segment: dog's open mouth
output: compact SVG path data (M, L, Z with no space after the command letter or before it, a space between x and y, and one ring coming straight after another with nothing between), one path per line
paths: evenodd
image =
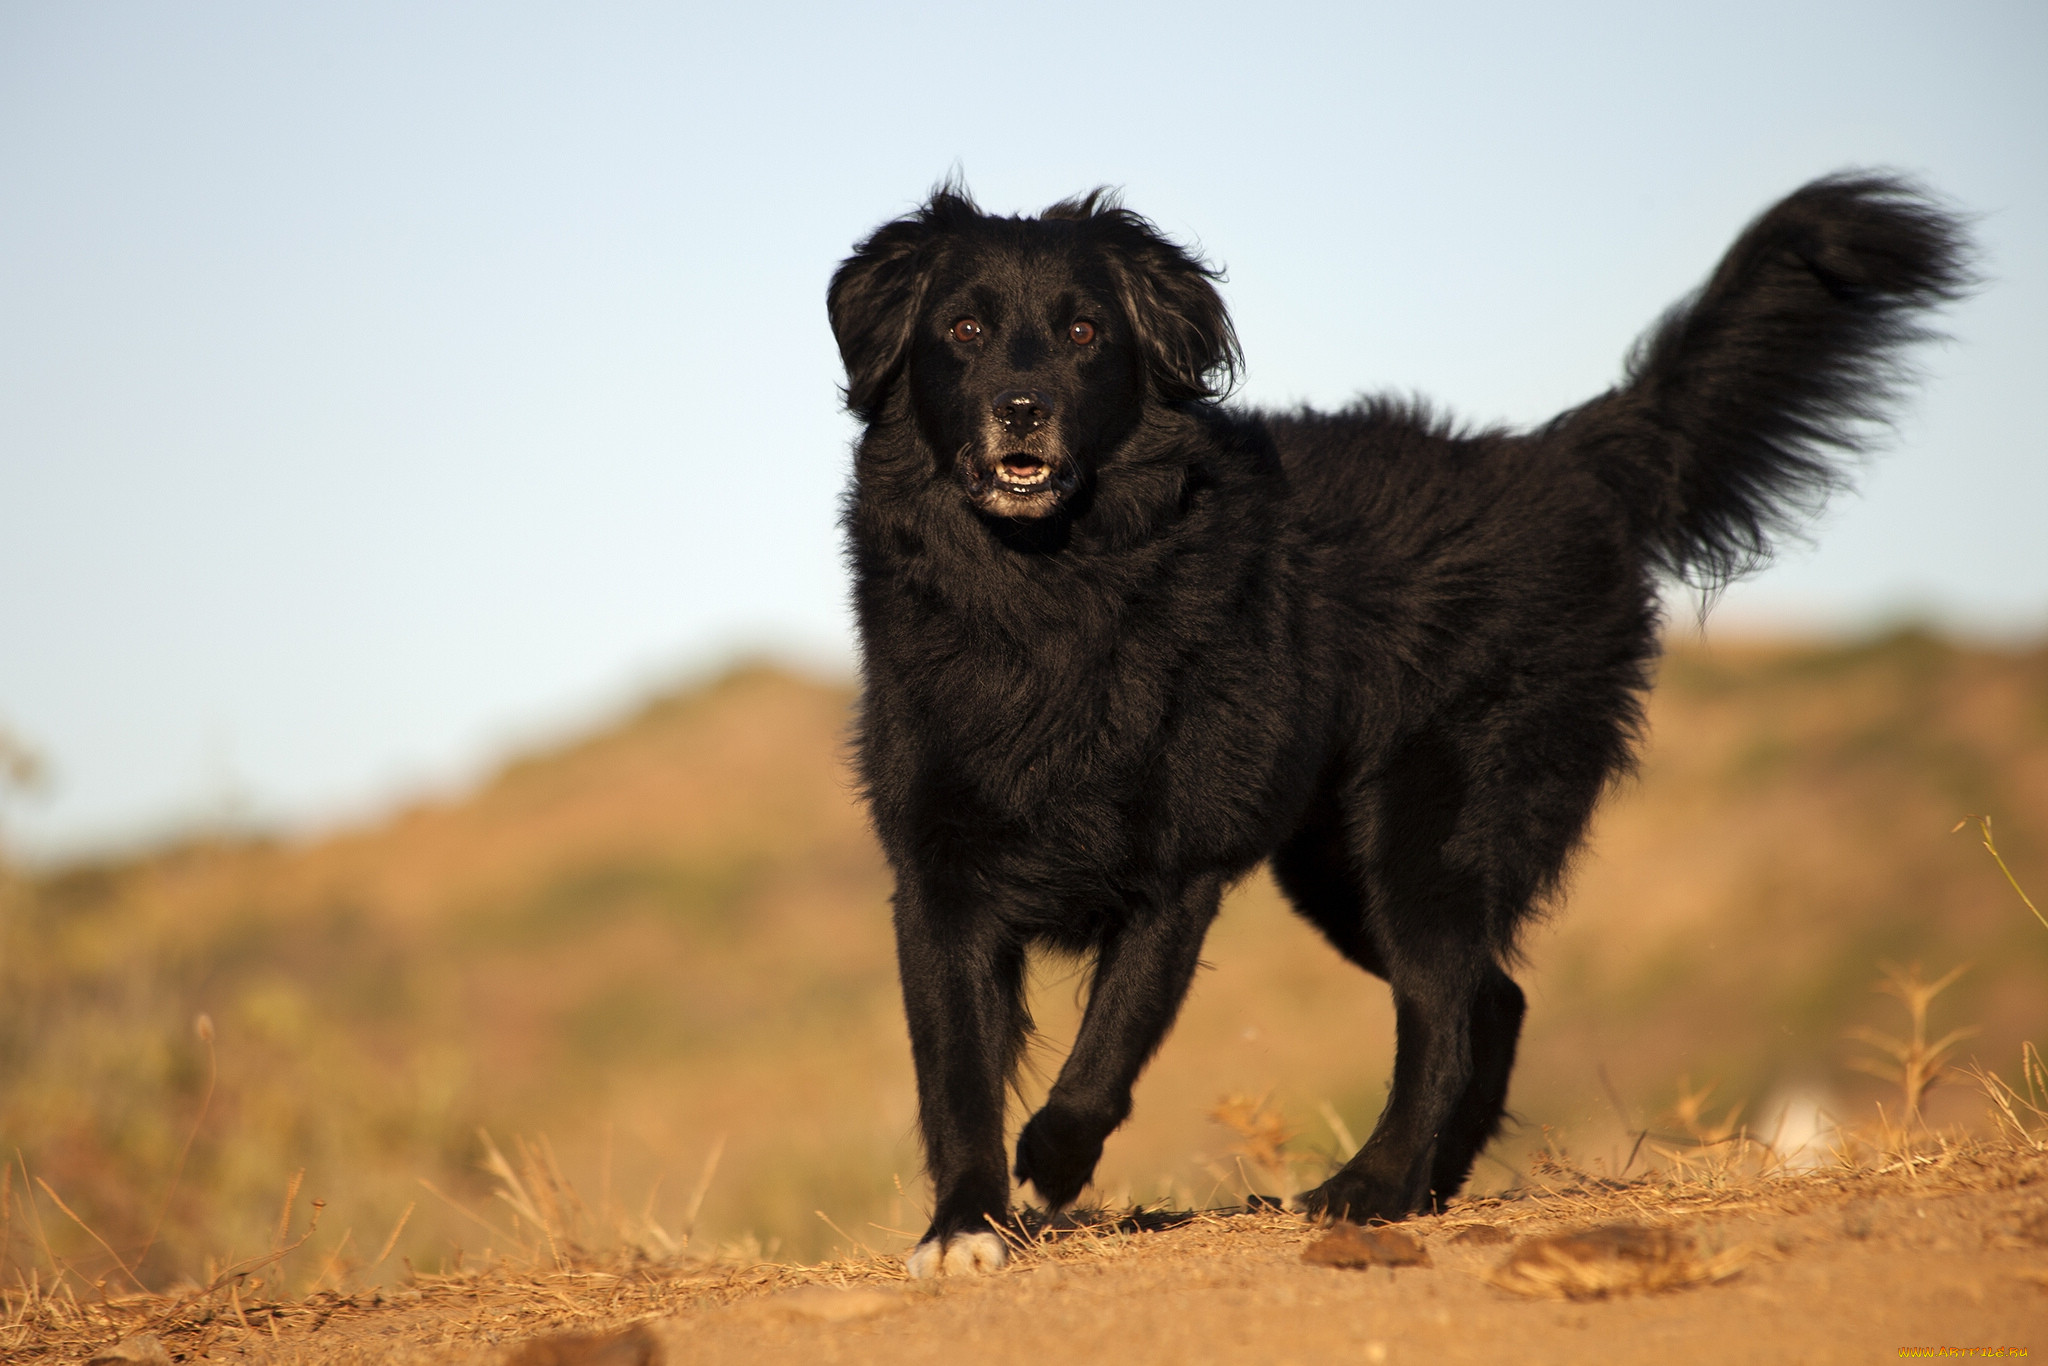
M980 511L1000 517L1033 520L1054 515L1077 484L1077 473L1071 461L1055 451L1042 455L1019 449L1000 453L985 449L979 453L963 450L958 467L969 495Z
M997 484L1010 493L1031 493L1048 486L1051 476L1050 466L1042 459L1029 453L1017 452L1004 455L998 459L995 475Z

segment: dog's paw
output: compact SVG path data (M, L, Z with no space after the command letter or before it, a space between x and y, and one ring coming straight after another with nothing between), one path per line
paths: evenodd
M1034 1114L1018 1136L1015 1167L1016 1178L1034 1185L1050 1211L1056 1211L1072 1203L1091 1180L1105 1144L1097 1126L1049 1107Z
M1318 1220L1364 1223L1372 1220L1397 1221L1407 1218L1426 1206L1427 1196L1413 1197L1405 1190L1374 1177L1340 1170L1323 1184L1298 1196L1295 1203L1302 1212Z
M939 1277L990 1273L1003 1269L1008 1259L1006 1246L998 1235L988 1232L955 1233L950 1238L930 1237L916 1246L906 1258L907 1271L912 1279L929 1279Z

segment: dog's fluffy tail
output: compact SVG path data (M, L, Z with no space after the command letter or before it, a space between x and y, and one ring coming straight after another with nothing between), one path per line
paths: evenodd
M1966 294L1973 281L1964 223L1906 180L1875 174L1847 173L1815 181L1773 206L1746 229L1699 292L1672 308L1633 349L1622 386L1554 422L1549 434L1567 440L1620 495L1652 562L1672 574L1711 590L1768 560L1773 539L1810 516L1850 471L1851 458L1884 419L1906 378L1905 349L1928 336L1928 310Z

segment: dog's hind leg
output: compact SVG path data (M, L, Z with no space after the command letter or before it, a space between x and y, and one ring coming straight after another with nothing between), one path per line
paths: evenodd
M1334 795L1318 806L1301 829L1276 852L1273 872L1294 904L1348 959L1389 981L1396 1002L1397 1048L1392 1092L1369 1141L1345 1166L1299 1200L1311 1214L1342 1219L1399 1219L1453 1196L1500 1122L1522 1017L1522 993L1499 967L1487 922L1488 879L1450 863L1443 850L1466 804L1455 778L1457 768L1435 745L1418 744L1394 766L1384 786L1341 803Z
M1451 1200L1500 1124L1525 1006L1523 994L1502 969L1521 921L1556 884L1609 776L1627 766L1642 661L1651 651L1648 616L1622 616L1603 660L1534 690L1497 698L1409 738L1348 791L1328 799L1274 859L1283 888L1343 953L1389 981L1396 1005L1397 1045L1392 1093L1370 1139L1352 1160L1301 1201L1310 1212L1337 1218L1399 1218Z
M1471 1076L1449 1120L1439 1136L1430 1179L1431 1198L1439 1206L1451 1199L1463 1186L1478 1156L1499 1130L1525 1009L1525 999L1520 987L1499 968L1491 965L1473 1003L1469 1027Z
M1201 945L1220 901L1221 878L1204 875L1161 904L1137 908L1099 949L1095 972L1075 1045L1041 1108L1026 1124L1017 1141L1016 1177L1033 1184L1050 1210L1070 1204L1091 1180L1106 1139L1130 1113L1132 1090L1139 1075L1175 1020L1199 960Z
M1506 1069L1490 1069L1484 1080L1475 1064L1475 1019L1485 965L1445 944L1439 955L1400 954L1389 961L1396 1005L1397 1047L1392 1092L1371 1137L1356 1155L1321 1185L1299 1197L1302 1207L1312 1215L1362 1222L1369 1219L1400 1219L1431 1206L1438 1172L1449 1165L1459 1167L1459 1179L1498 1120L1498 1099L1505 1091ZM1449 1142L1462 1119L1466 1133L1454 1152Z
M907 1259L910 1275L920 1277L998 1270L1007 1259L1001 1231L1008 1218L1009 1184L1003 1143L1007 1085L1029 1026L1023 995L1024 952L995 917L951 904L938 908L932 895L900 877L894 915L900 972L918 1086L920 1127L936 1201L931 1227Z

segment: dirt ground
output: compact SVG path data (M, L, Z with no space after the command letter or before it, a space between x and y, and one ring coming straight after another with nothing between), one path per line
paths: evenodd
M1279 1210L1212 1211L1158 1232L1099 1227L1040 1240L995 1276L909 1283L894 1249L815 1267L739 1261L597 1266L560 1255L557 1269L524 1270L501 1264L384 1289L269 1304L231 1280L205 1292L87 1302L12 1294L0 1338L0 1360L488 1363L492 1366L644 1366L697 1362L1032 1362L1103 1359L1121 1363L1568 1362L1619 1360L1850 1363L1921 1354L2015 1356L2048 1351L2048 1151L2033 1145L1975 1143L1821 1172L1768 1175L1703 1172L1620 1183L1559 1167L1521 1194L1459 1201L1445 1213L1398 1226L1415 1241L1389 1265L1330 1267L1303 1258L1327 1233Z

